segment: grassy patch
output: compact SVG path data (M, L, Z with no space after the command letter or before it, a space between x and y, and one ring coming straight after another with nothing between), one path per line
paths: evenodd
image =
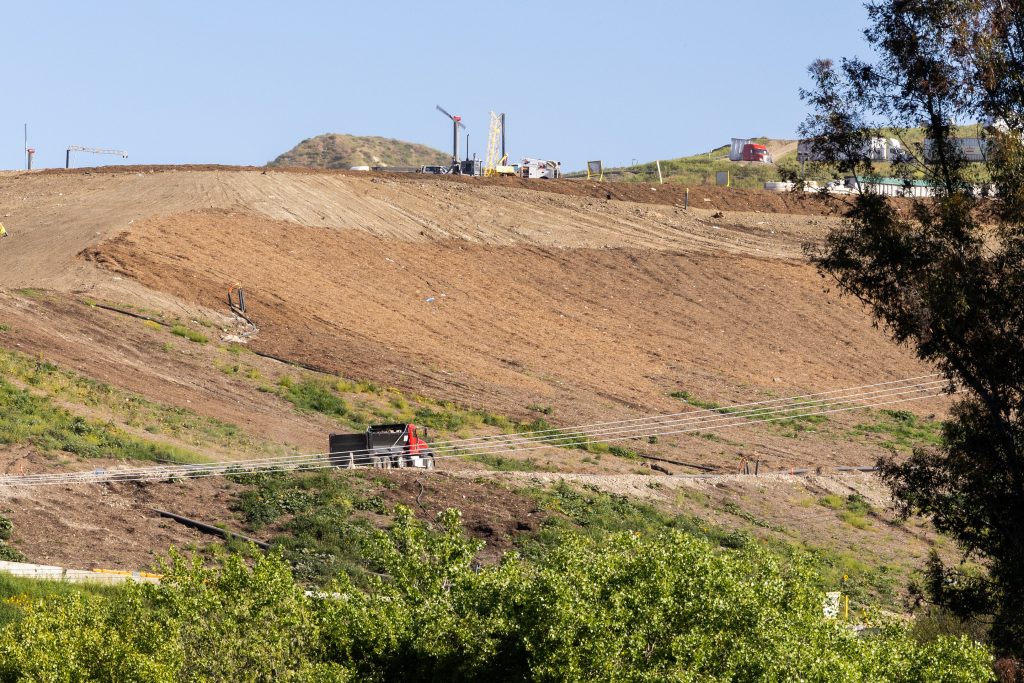
M722 503L723 511L740 518L755 526L779 532L784 532L784 529L768 523L742 508L735 501L727 500Z
M838 512L838 517L855 528L863 530L871 526L867 517L872 509L867 500L859 494L851 494L845 497L833 494L829 494L818 499L818 504Z
M490 469L496 471L520 471L524 472L547 471L556 471L554 468L538 463L531 458L519 459L490 454L475 454L466 457L465 459L481 463L485 465Z
M834 494L828 494L818 499L819 504L834 510L841 510L844 506L844 501L842 497Z
M8 324L0 323L0 332L8 332L12 329L11 328Z
M0 377L16 378L33 388L59 399L108 412L129 427L144 429L150 433L168 435L197 447L214 446L238 450L271 454L282 454L289 451L279 445L251 439L235 425L199 415L188 409L157 404L140 396L59 368L52 363L18 353L0 349Z
M549 489L528 489L518 492L534 499L539 507L554 513L545 522L540 531L529 537L520 537L519 541L526 555L542 554L549 548L558 544L563 533L574 530L597 539L612 532L629 531L640 533L654 533L666 529L680 529L709 539L724 547L742 547L751 541L750 536L740 531L731 531L707 524L701 520L682 514L670 514L650 505L634 501L626 497L602 491L593 486L575 487L565 482L560 482Z
M205 335L200 332L191 329L183 325L178 324L171 326L170 333L186 339L192 342L202 344L206 344L209 340Z
M23 618L23 607L37 600L48 600L65 595L80 594L99 597L107 597L116 594L121 587L99 584L76 584L60 581L40 580L13 576L0 571L0 627Z
M759 406L753 405L734 407L726 407L711 401L703 400L684 390L671 392L669 396L682 400L692 406L711 411L727 416L733 416L747 421L762 422L767 426L776 429L784 436L795 438L804 432L814 432L820 426L829 423L826 415L814 414L823 405L815 402L795 402L790 405Z
M851 437L861 440L869 440L877 442L881 447L902 451L909 451L916 447L942 444L942 423L937 420L922 418L908 411L898 410L881 410L873 413L873 421L859 424L852 428L849 433Z
M672 397L682 400L690 405L704 409L720 411L724 410L721 405L714 402L700 399L696 397L689 392L684 390L680 390L668 394Z
M233 508L242 515L248 528L257 531L273 524L280 530L273 540L292 565L297 578L322 585L343 572L357 578L366 574L367 566L362 558L361 545L374 528L366 519L354 516L354 510L385 515L388 511L379 496L358 490L363 479L339 476L336 472L325 471L311 474L258 474L230 475L234 481L252 486L237 497Z
M871 527L870 523L864 515L848 510L844 510L839 513L840 519L857 529L863 530Z
M279 381L279 394L303 412L318 412L332 417L341 418L345 417L349 411L347 404L328 383L322 380L306 379L296 382L288 376L284 376Z
M106 457L145 460L185 462L200 462L204 459L191 452L176 447L143 440L130 435L112 424L83 418L53 405L48 397L38 396L0 379L0 443L29 443L43 451L64 451L88 458Z

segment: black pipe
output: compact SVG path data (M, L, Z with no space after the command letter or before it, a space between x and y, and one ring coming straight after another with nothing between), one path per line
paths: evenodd
M718 470L718 467L699 465L673 460L660 457L642 454L638 454L638 456L645 459L668 463L674 465L692 468L708 472L713 472Z
M169 324L151 317L129 311L116 307L100 303L88 303L89 306L106 310L118 313L139 319L159 324L169 328Z
M162 517L169 518L183 525L211 535L216 535L228 540L236 538L245 542L254 544L264 550L270 550L270 544L265 542L236 533L173 513L153 508L153 511L157 513Z

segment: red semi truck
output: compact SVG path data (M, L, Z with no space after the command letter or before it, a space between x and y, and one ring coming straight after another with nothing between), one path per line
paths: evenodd
M741 161L763 163L773 163L772 157L764 144L754 142L752 139L737 138L733 138L730 145L729 158L730 161Z
M748 143L743 146L742 153L742 160L746 161L766 163L770 163L771 160L766 146L762 144L752 143Z

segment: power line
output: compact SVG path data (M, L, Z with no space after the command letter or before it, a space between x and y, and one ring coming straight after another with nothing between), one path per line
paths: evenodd
M642 427L632 427L619 429L563 431L541 438L521 439L514 435L493 435L494 442L475 445L476 450L460 451L461 444L475 440L469 439L430 444L436 452L443 445L451 454L438 457L461 457L533 450L540 448L584 445L595 436L597 441L625 440L654 435ZM803 404L798 408L802 413L787 405L767 410L762 409L752 415L761 418L775 414L774 420L790 419L817 414L807 409L847 404L851 401L874 400L910 394L916 401L919 392L930 390L942 381L933 381L920 384L859 393L856 398L846 397L839 401L825 402L813 405ZM652 423L649 427L674 427L698 425L695 429L686 429L681 431L706 431L713 428L754 424L771 420L741 421L742 416L751 414L749 410L724 415L713 410L694 419L686 418ZM183 470L193 471L212 468L280 465L284 466L301 464L302 460L317 459L339 453L316 453L285 456L273 458L175 466ZM167 472L167 466L153 466L145 468L133 468L134 472L144 473L150 471L162 474ZM68 473L25 475L40 480L47 478L66 478ZM367 456L375 454L372 449L343 452L355 456ZM859 403L849 409L870 407ZM544 444L534 448L526 448L532 444ZM128 470L119 470L115 473L127 474ZM693 411L703 413L709 411Z
M546 448L587 445L593 440L600 442L624 441L653 436L663 436L753 425L783 420L883 406L937 396L938 385L945 384L944 379L912 385L891 386L887 388L809 404L756 408L724 414L713 409L609 423L598 423L594 426L620 424L620 428L580 429L559 432L545 437L520 438L516 435L495 435L493 443L478 443L481 437L430 444L433 449L446 448L451 452L435 456L440 459L523 452ZM136 481L171 478L194 478L248 471L306 470L336 467L336 463L323 458L337 453L316 453L254 460L123 469L108 473L104 470L0 477L0 486ZM459 444L476 443L475 449L460 451ZM372 455L372 450L352 451L353 455ZM869 387L896 385L899 381L864 386ZM643 425L624 425L644 419L649 421ZM837 390L813 395L836 394L847 390ZM683 419L664 420L675 415L686 415ZM760 419L742 419L755 416ZM542 433L555 430L537 430Z
M309 462L323 462L322 457L339 454L319 453L254 460L171 466L160 466L119 470L110 473L101 472L59 473L0 478L0 484L8 483L11 478L23 483L65 482L72 478L85 478L91 482L101 479L122 480L128 476L155 478L182 475L193 475L206 471L213 471L221 475L227 469L294 469ZM889 390L885 396L873 396L871 400L913 395L909 398L853 405L838 409L806 411L795 413L788 407L761 414L777 416L743 421L731 415L700 421L699 426L667 431L639 430L635 428L600 434L602 442L629 440L650 436L676 434L747 425L871 407L924 398L929 387L923 385L897 391ZM584 432L557 435L524 443L516 442L512 436L510 441L484 445L482 449L458 452L458 448L451 448L451 454L436 456L442 458L530 451L542 448L579 446L589 443L594 434ZM681 420L655 425L661 427L679 427ZM351 452L355 455L373 455L371 450ZM335 466L334 462L326 466Z

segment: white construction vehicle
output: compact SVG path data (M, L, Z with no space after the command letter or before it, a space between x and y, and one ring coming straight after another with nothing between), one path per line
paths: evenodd
M522 178L531 179L556 179L561 177L561 163L558 161L529 158L524 158L520 166L520 174Z

